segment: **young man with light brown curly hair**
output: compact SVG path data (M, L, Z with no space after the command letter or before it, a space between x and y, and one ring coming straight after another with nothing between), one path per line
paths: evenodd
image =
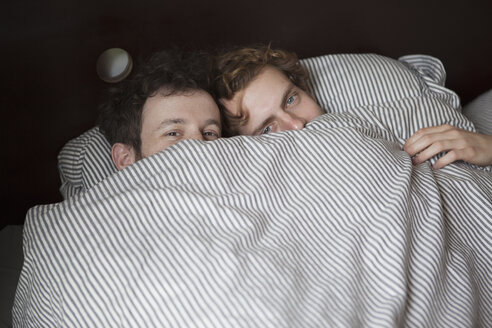
M216 61L215 93L224 119L224 131L227 136L242 135L258 135L289 130L302 129L310 121L324 113L307 89L308 75L294 53L278 49L272 49L268 44L250 47L243 47L230 50L218 55ZM419 164L442 152L449 152L434 164L435 169L441 168L457 160L462 160L479 165L492 165L492 136L465 131L450 125L423 128L409 138L404 146L405 151L412 157L415 164Z
M255 47L246 47L234 49L223 53L217 57L216 65L217 73L215 81L215 91L225 120L224 127L227 135L257 135L288 130L302 129L310 121L324 112L307 90L307 84L308 76L306 70L300 65L297 57L294 53L283 50L275 49L265 45Z

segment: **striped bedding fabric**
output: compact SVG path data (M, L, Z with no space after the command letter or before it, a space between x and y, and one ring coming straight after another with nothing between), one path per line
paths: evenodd
M237 137L209 142L185 141L108 177L93 187L57 204L38 206L28 212L24 230L24 263L13 309L14 327L492 327L491 237L492 231L492 175L490 167L480 168L464 163L455 163L437 171L431 169L430 162L412 167L411 158L401 149L405 138L423 125L449 123L457 112L454 98L422 86L420 94L377 104L360 104L350 110L325 114L307 125L305 129L255 137ZM473 130L472 124L464 120L461 127Z

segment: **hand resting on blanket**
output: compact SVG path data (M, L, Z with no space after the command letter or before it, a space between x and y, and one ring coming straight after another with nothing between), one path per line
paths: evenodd
M407 153L413 157L413 163L417 165L442 152L446 151L448 152L433 165L433 169L439 169L457 160L461 160L481 166L492 165L492 136L483 134L466 131L446 124L440 126L421 129L406 141L404 148Z

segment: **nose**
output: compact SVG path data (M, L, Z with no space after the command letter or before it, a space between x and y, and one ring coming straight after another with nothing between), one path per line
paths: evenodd
M205 140L203 135L201 131L200 130L196 130L186 134L183 138L184 140L193 139L200 140L204 141Z
M280 129L283 130L298 130L304 128L306 122L303 118L298 117L292 113L288 113L286 112L283 114L285 114L281 121L281 124Z

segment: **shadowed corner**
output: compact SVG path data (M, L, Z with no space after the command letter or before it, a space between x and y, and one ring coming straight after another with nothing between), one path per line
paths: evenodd
M0 328L12 327L12 309L16 288L23 262L22 247L22 225L8 225L0 230L0 295L2 295L0 298Z

